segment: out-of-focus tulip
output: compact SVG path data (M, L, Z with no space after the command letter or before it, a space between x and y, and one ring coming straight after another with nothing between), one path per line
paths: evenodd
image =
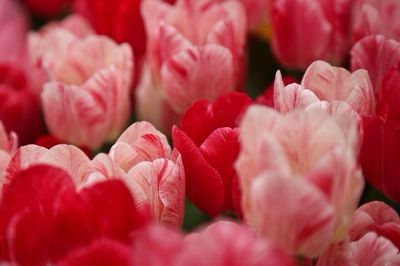
M356 42L366 36L373 35L384 35L385 37L400 40L400 2L396 0L358 0L354 6L353 11L353 42Z
M353 211L356 207L363 188L363 178L357 164L358 141L355 123L349 123L348 128L343 128L337 118L316 110L290 112L286 114L280 114L270 108L259 106L249 107L241 123L241 151L236 166L239 175L242 192L242 204L244 215L248 222L258 230L262 235L275 242L290 252L310 257L317 256L326 250L331 243L342 240L346 235Z
M130 107L129 92L132 70L132 52L128 44L117 45L114 41L106 37L94 35L89 35L85 37L80 36L81 31L70 30L64 25L52 25L37 33L32 33L30 37L30 54L37 66L43 70L49 82L44 85L42 95L42 100L46 123L52 134L59 139L78 145L88 146L92 148L97 148L105 141L114 139L118 135L125 125L129 116ZM75 30L77 25L73 25Z
M37 137L44 133L44 122L42 116L39 98L29 85L29 79L25 72L18 68L17 63L0 63L0 118L8 131L13 131L18 135L20 144L25 145L30 143L34 143Z
M341 243L332 245L318 260L317 266L326 266L341 265L345 266L358 265L399 265L400 261L399 246L400 248L400 219L397 213L391 208L382 202L375 201L365 204L355 211L349 233L349 239Z
M277 0L271 2L272 47L275 54L279 62L291 68L304 69L315 60L325 60L336 64L340 64L346 55L350 46L352 0Z
M130 126L118 139L111 149L109 153L110 158L120 167L124 170L127 175L125 179L135 198L138 207L149 206L154 220L160 223L178 227L182 224L184 211L185 189L185 174L180 153L175 148L171 153L171 148L165 136L157 130L149 122L137 122Z
M239 131L238 126L243 113L252 102L250 98L246 95L241 93L232 92L218 98L215 102L211 103L206 100L197 100L184 114L180 124L180 128L174 127L173 132L173 144L181 152L186 175L186 183L187 195L193 203L208 214L214 216L226 211L235 211L240 217L241 213L240 202L240 192L238 178L233 165L240 151L239 136ZM200 129L197 125L202 125Z
M44 133L44 125L42 117L39 99L34 92L34 87L32 83L31 71L26 56L26 50L27 46L26 37L28 26L27 18L22 10L15 1L1 0L0 3L1 8L0 11L0 118L8 132L13 131L18 135L20 144L26 144L33 143L38 136Z
M16 1L12 0L0 0L0 7L1 5L0 14L0 62L7 62L12 61L22 63L20 60L24 60L25 55L26 51L26 34L29 26L25 14L21 8Z
M56 262L67 255L73 254L73 250L87 245L98 239L110 239L125 245L130 240L132 232L147 223L148 219L136 210L134 201L128 189L120 180L110 180L101 182L77 191L72 179L64 170L46 165L36 165L20 172L13 177L11 183L4 187L0 209L0 241L1 249L0 256L1 260L20 265L43 265Z
M22 0L22 1L31 11L37 15L42 16L46 18L54 17L60 14L63 10L67 9L72 1L73 0Z
M266 39L270 37L271 32L270 31L270 5L271 0L239 0L242 2L245 9L248 21L248 27L250 31L257 34Z
M272 243L264 239L257 237L254 231L248 227L225 221L220 221L212 224L202 230L190 234L185 238L179 233L157 226L152 226L139 231L134 240L132 258L133 265L145 265L154 266L158 265L173 266L193 265L204 266L208 265L213 266L234 266L238 265L259 266L263 265L268 266L276 265L289 266L295 265L294 260L284 251ZM165 239L169 240L167 245Z
M399 108L400 94L400 63L388 70L383 79L382 84L378 92L377 105L377 115L365 117L363 123L364 135L364 139L361 151L361 163L363 167L363 171L367 181L390 198L400 203L400 186L398 182L398 177L400 172L400 168L398 161L400 158L400 112Z
M382 80L387 71L400 61L400 42L390 39L388 39L381 35L374 35L363 38L354 45L351 51L351 67L352 71L359 69L366 69L368 72L376 95L381 87Z
M159 98L158 105L165 103L168 109L177 115L182 114L185 109L196 100L202 98L210 100L214 100L219 96L236 88L241 88L244 79L246 22L245 12L240 2L236 1L226 1L222 2L206 0L197 1L191 0L180 0L173 6L167 4L160 1L148 0L143 3L142 13L148 38L147 55L149 70L144 70L143 79L147 78L147 82L142 82L138 89L138 112L144 120L155 122L161 121L155 125L163 131L169 130L174 121L163 119L165 107L161 106L155 107L159 112L149 111L149 102L154 103L154 99L148 95L155 95Z

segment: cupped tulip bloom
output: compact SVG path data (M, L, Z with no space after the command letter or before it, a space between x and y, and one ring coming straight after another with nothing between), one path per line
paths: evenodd
M261 106L254 106L249 108L240 125L241 143L241 152L236 163L236 169L239 175L242 192L242 206L245 217L249 224L255 227L259 233L294 254L298 254L308 257L316 257L326 250L331 243L342 240L346 235L351 219L352 214L357 206L363 187L363 178L357 164L358 139L355 123L349 123L348 128L343 128L340 123L339 118L317 110L299 111L281 114L272 109Z
M125 125L129 116L130 106L129 93L133 68L131 47L127 44L118 45L113 41L105 36L91 35L82 37L61 25L49 27L40 32L30 34L30 47L31 57L44 72L47 76L48 81L44 86L41 96L46 123L50 131L56 138L78 145L85 145L91 148L98 148L103 142L112 140L118 135Z
M305 69L309 64L318 59L328 61L339 65L345 57L350 47L351 21L351 15L353 0L343 0L339 1L333 0L279 0L271 2L272 49L279 62L287 67L299 69Z
M153 218L157 222L175 227L179 227L183 221L185 194L185 173L180 153L176 149L172 150L165 135L160 132L151 124L147 122L137 122L132 125L118 138L116 142L110 149L109 156L126 174L126 181L135 198L138 208L146 206L150 207Z
M400 186L398 183L398 176L400 172L400 165L397 163L400 158L400 130L400 111L399 107L400 95L400 62L389 70L383 78L382 84L377 96L377 115L365 117L363 121L364 139L361 151L361 162L366 180L388 197L400 203Z
M245 226L225 221L218 221L201 230L190 234L185 237L178 233L159 226L151 226L138 231L134 240L132 250L132 261L133 265L146 265L153 266L160 265L171 266L196 265L201 266L206 265L217 266L240 265L259 266L263 265L270 266L275 265L290 266L295 265L294 260L286 252L270 242L257 236L253 230ZM168 245L164 240L168 238Z
M219 97L216 101L211 103L206 100L198 100L184 113L179 127L173 127L173 145L181 152L186 175L186 189L188 197L195 205L208 214L212 216L218 215L225 211L233 211L241 216L239 183L237 174L234 168L234 163L240 151L239 134L239 123L242 116L247 107L252 103L251 99L243 93L232 92ZM200 129L197 125L202 125Z
M357 0L354 6L353 13L353 24L352 28L353 42L356 42L366 36L373 35L384 35L385 37L400 40L400 2L396 0Z
M21 265L42 265L53 264L67 256L72 256L75 250L86 246L90 248L97 240L106 239L117 242L121 245L127 245L130 241L133 232L148 223L148 217L136 210L134 201L127 187L120 180L107 180L82 189L77 190L70 175L62 169L47 165L35 165L21 171L14 176L11 183L4 187L0 207L0 244L1 248L0 257L1 261Z
M301 110L315 108L322 109L334 114L336 113L347 114L354 120L358 122L362 116L374 113L375 109L375 98L372 85L367 71L361 69L352 73L343 68L331 66L329 63L322 61L314 61L307 69L300 84L293 83L285 86L279 71L278 71L275 79L274 94L274 108L281 112L288 112L297 109Z
M164 115L164 109L179 115L196 100L202 98L210 100L214 100L219 96L237 88L241 88L244 79L246 23L246 16L242 4L237 1L225 1L221 2L206 0L197 1L191 0L179 0L174 6L155 0L147 0L142 4L142 13L148 38L147 51L147 66L150 70L145 70L142 79L147 79L147 82L142 81L137 91L138 101L138 112L144 120L155 122L160 119L162 124L156 124L157 128L168 129L174 122L159 118ZM159 112L147 112L149 102L155 103L153 97L158 97L159 105L165 102L166 106L157 107Z
M67 9L72 1L73 0L22 0L22 1L30 11L37 15L47 18L55 17L56 16L60 14L63 10Z
M355 71L359 69L365 69L368 71L374 90L375 94L377 94L382 84L381 83L386 72L400 61L400 42L392 39L388 39L381 35L372 35L364 38L358 41L353 47L351 51L351 70Z
M356 265L399 265L400 261L400 255L399 251L400 243L400 219L396 211L384 203L378 201L374 201L366 204L357 209L354 214L351 227L349 232L349 236L347 240L341 243L333 245L318 259L317 266L341 265L345 266Z

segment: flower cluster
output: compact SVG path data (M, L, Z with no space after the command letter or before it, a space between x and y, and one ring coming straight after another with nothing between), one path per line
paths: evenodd
M0 265L142 265L159 266L204 265L295 266L400 265L400 4L397 0L34 0L0 0Z

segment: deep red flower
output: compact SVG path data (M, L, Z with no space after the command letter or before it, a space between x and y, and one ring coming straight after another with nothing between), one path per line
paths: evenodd
M45 130L41 110L40 103L38 97L30 88L28 78L24 72L14 64L10 63L0 63L0 118L8 131L13 131L17 133L21 145L25 145L34 142L39 135L43 134Z
M22 0L22 1L31 11L37 15L42 16L47 18L56 16L57 15L62 11L68 7L72 0Z
M240 149L238 124L243 113L252 102L250 98L244 94L233 92L220 97L213 103L203 100L196 101L184 114L179 127L173 127L173 141L174 145L181 153L186 175L186 187L187 195L193 203L208 214L213 216L227 210L232 210L240 215L240 194L237 174L233 166Z
M391 68L386 74L383 79L381 88L378 92L377 103L377 115L365 117L363 120L364 138L361 153L361 162L364 174L368 182L382 192L387 196L395 201L400 202L400 183L397 181L400 174L400 164L398 163L400 159L400 110L399 106L400 98L400 62L395 67Z
M64 170L46 165L36 165L18 173L12 178L10 183L4 185L0 208L0 259L21 265L41 265L57 261L62 258L73 249L88 245L97 239L108 238L124 244L129 243L132 231L146 223L147 219L136 211L135 204L129 191L120 180L109 180L92 185L77 192L72 179Z

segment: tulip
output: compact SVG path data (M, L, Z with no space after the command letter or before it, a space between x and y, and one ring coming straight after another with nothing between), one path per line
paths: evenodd
M132 52L128 44L117 45L114 41L106 37L94 35L80 36L81 32L72 31L64 25L52 25L37 33L32 33L30 38L31 56L37 64L47 76L49 81L45 84L41 95L46 123L52 135L61 140L78 145L88 146L93 149L98 147L105 141L114 139L124 127L129 115L130 106L129 95L129 90L131 82L132 64ZM74 24L74 29L78 26Z
M27 17L16 1L2 0L0 2L1 9L0 12L0 119L8 132L14 131L18 135L20 144L24 145L34 142L38 136L44 133L44 126L39 99L34 93L35 87L31 84L33 79L26 56L27 52L27 42L26 37L28 26Z
M279 0L271 2L272 49L279 62L287 67L299 69L305 69L309 64L318 59L328 61L339 65L344 59L350 46L350 41L352 0L343 0L339 1L331 0L326 1L320 0Z
M242 120L240 128L241 140L241 150L236 166L242 191L242 206L245 218L262 235L294 254L298 254L308 257L316 257L326 250L331 243L342 240L346 235L353 211L357 206L363 187L363 180L360 170L357 165L358 140L355 123L350 123L347 128L342 127L338 118L316 110L290 112L286 114L280 114L273 110L266 107L254 106L248 109Z
M375 102L373 90L367 70L358 70L352 73L343 68L333 67L328 63L321 61L316 61L307 68L302 80L301 85L295 84L284 86L279 70L275 78L274 97L274 104L276 109L282 112L287 112L296 109L303 109L321 106L325 109L342 112L349 112L358 121L362 115L370 114L374 112Z
M373 35L383 35L388 38L400 40L400 5L399 1L393 0L358 0L354 6L353 17L353 41L354 43L366 36Z
M381 88L378 93L377 115L365 117L363 122L364 134L364 139L361 151L361 162L366 179L371 184L387 196L397 202L400 202L398 179L398 175L400 168L397 162L400 157L399 149L400 145L400 135L399 131L400 119L400 114L398 104L400 97L400 88L399 84L400 78L400 64L397 64L387 72L383 79Z
M0 122L0 186L2 185L4 172L7 167L8 163L11 158L12 154L14 153L17 148L18 144L18 138L16 134L12 132L8 135L1 121Z
M244 77L246 18L242 5L236 1L226 1L222 2L205 0L198 1L190 0L180 0L173 7L160 1L149 0L144 2L142 6L142 13L148 38L147 51L147 63L137 92L138 100L137 110L142 119L152 122L165 133L191 103L200 98L211 100L236 88L241 88ZM158 105L149 110L149 103ZM169 115L174 113L176 117Z
M240 193L237 174L233 165L237 157L240 150L238 125L243 113L252 102L250 98L244 94L232 92L218 98L215 102L211 103L206 100L198 100L187 110L183 116L180 124L180 128L174 126L173 133L173 141L174 145L181 153L186 175L186 184L187 194L190 200L198 207L209 215L214 216L226 211L234 211L241 217L240 198ZM202 125L200 130L197 125Z
M52 264L72 253L75 249L89 245L93 241L101 239L109 239L125 245L129 241L131 233L148 222L147 218L137 211L132 197L129 191L121 181L115 180L104 181L77 191L71 176L61 169L47 165L35 165L21 171L14 176L11 183L4 187L0 209L0 242L1 248L0 259L4 262L21 265L37 265Z
M149 206L154 220L163 224L167 224L174 227L178 227L182 224L183 220L185 193L185 174L180 153L176 149L172 150L167 140L166 136L154 128L154 126L147 122L137 122L130 126L118 139L114 145L110 149L109 156L126 174L126 181L135 198L138 208Z
M341 265L398 265L400 262L399 248L400 242L400 219L395 210L382 202L374 201L366 204L357 209L354 214L351 227L349 233L349 239L341 243L337 244L331 246L328 251L321 256L318 261L317 266Z
M374 90L375 94L377 94L381 86L382 79L388 70L400 61L400 43L392 39L388 39L381 35L374 35L363 38L354 45L351 51L351 70L354 71L358 69L365 69L368 71Z
M159 226L151 226L138 231L137 237L134 240L133 244L132 261L133 265L161 265L170 266L197 265L201 266L210 265L220 266L237 265L246 265L253 266L270 265L295 266L294 260L284 251L269 241L256 236L255 232L249 228L245 226L226 221L218 221L201 230L190 234L185 238L180 234L174 231L168 230ZM168 245L166 245L165 239L168 239Z
M61 13L64 10L70 5L71 1L72 0L22 0L22 1L31 11L37 15L42 16L46 18L54 17Z

